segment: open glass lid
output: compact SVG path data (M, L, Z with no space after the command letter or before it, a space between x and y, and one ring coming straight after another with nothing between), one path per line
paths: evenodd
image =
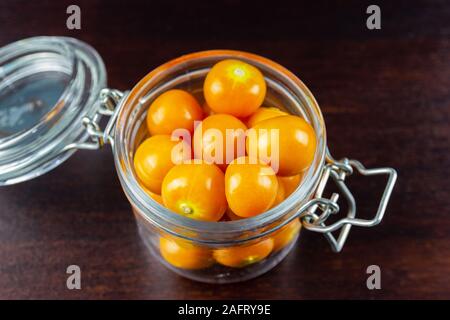
M83 118L93 116L96 112L100 90L106 87L106 74L104 64L97 52L91 47L75 39L62 37L37 37L18 41L0 49L0 185L13 184L39 176L57 166L70 156L76 150L69 146L84 141L90 137L82 124Z

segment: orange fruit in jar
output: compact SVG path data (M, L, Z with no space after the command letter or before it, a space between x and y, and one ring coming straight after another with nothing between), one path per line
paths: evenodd
M289 176L283 177L279 176L278 178L279 182L283 185L285 192L285 196L286 198L296 190L302 179L303 175L302 173L294 176Z
M269 119L281 116L287 115L289 114L277 108L273 107L262 107L257 110L247 119L246 123L248 127L252 127L258 123L259 122Z
M195 158L204 160L209 163L214 163L224 170L227 164L240 156L245 156L245 136L247 128L243 122L236 117L226 114L217 114L206 117L197 127L194 132L193 143L194 154Z
M206 268L211 266L214 264L214 260L212 256L212 251L206 248L200 247L183 240L178 240L168 237L160 237L160 252L162 257L170 264L178 268L194 270Z
M171 136L167 135L156 135L147 139L138 146L134 156L134 168L140 182L150 191L157 194L161 194L161 186L166 173L177 164L181 163L191 158L190 146L182 140L172 141Z
M233 59L229 59L218 62L214 65L206 76L203 89L206 102L213 111L217 113L225 113L233 115L237 117L247 117L257 110L261 105L264 100L266 92L266 84L262 73L255 67L242 61Z
M261 121L251 128L248 135L246 144L248 156L257 157L262 161L270 164L279 176L292 176L300 173L310 166L313 160L316 148L316 139L314 129L301 117L290 115L286 115Z
M301 224L298 219L295 219L287 225L283 227L272 236L272 238L274 241L274 246L273 251L277 251L283 248L294 240L301 228Z
M277 193L274 202L271 207L274 207L281 203L286 197L285 189L284 186L280 180L279 176L278 178L277 176L278 186Z
M167 208L179 214L196 220L209 221L219 221L227 208L224 187L224 174L218 167L213 164L208 164L201 161L190 161L185 163L175 166L168 172L163 181L162 188L162 198L164 203Z
M171 135L175 129L187 129L191 134L194 130L194 121L201 121L203 117L203 112L201 107L195 98L189 93L183 90L173 89L163 93L154 100L150 106L148 111L146 120L148 129L151 135L162 134L166 134Z
M279 177L277 177L278 183L278 187L275 199L272 205L269 209L274 207L281 203L286 198L284 185L281 182ZM231 219L231 221L244 219L244 217L239 216L234 213L230 208L228 208L225 213L225 217L226 215L230 221Z
M225 192L229 207L237 215L243 217L251 217L259 214L269 209L273 204L276 198L278 189L278 182L275 174L271 167L256 159L252 159L248 157L241 157L236 159L228 165L225 174Z
M247 266L251 264L256 263L264 259L271 253L274 246L274 242L272 238L268 238L258 242L254 244L249 245L229 247L215 250L214 249L213 256L217 262L225 266L238 268Z

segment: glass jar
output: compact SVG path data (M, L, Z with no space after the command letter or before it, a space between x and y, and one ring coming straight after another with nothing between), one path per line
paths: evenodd
M76 40L67 38L35 38L21 41L37 46L51 41L75 53L71 55L65 52L56 54L67 64L67 73L71 75L82 67L90 77L74 75L70 80L78 85L90 83L87 90L79 89L77 95L89 97L82 105L62 95L49 112L34 125L41 126L57 110L63 110L73 105L74 113L82 108L81 117L73 117L73 112L66 110L72 116L66 121L75 128L64 131L66 135L81 129L84 134L73 135L50 147L43 170L43 160L32 162L37 169L31 174L15 170L10 163L16 163L20 157L8 156L8 140L15 140L15 133L0 139L0 169L6 168L10 171L0 171L0 184L9 184L19 182L41 174L62 161L77 149L95 149L107 144L112 145L116 168L121 184L134 212L141 238L153 255L168 268L185 277L202 282L225 283L241 281L255 277L271 269L287 255L294 245L301 228L322 233L326 236L334 251L340 251L352 226L375 226L382 219L396 179L396 171L391 168L366 169L358 161L345 159L338 161L332 158L327 149L325 125L320 109L314 97L303 83L288 70L274 62L253 54L236 51L218 50L193 53L168 62L152 71L126 93L104 88L105 74L101 60L92 48ZM139 184L133 167L133 156L138 145L147 137L146 118L147 109L154 99L168 89L181 88L201 97L203 82L210 68L217 62L229 58L239 59L255 66L263 73L267 84L266 107L283 107L285 111L303 117L313 126L317 140L317 146L312 164L303 175L302 182L291 195L277 206L262 214L243 220L218 222L203 222L184 217L170 211L151 198ZM367 220L355 218L356 208L354 198L345 184L345 178L356 170L363 175L387 174L389 178L378 209L373 219ZM328 217L339 212L338 200L340 195L348 201L348 211L344 217L329 225L325 224ZM330 178L336 183L340 193L333 193L330 198L323 197L323 191ZM0 60L0 76L8 81L12 76L3 77L11 60ZM108 121L103 130L100 125L100 118L108 116ZM0 85L0 113L4 90ZM28 62L39 59L38 55L27 57ZM341 230L337 240L332 233L337 230ZM20 150L21 141L12 145ZM60 64L60 60L52 61L48 65ZM24 130L21 134L28 134L33 128ZM20 41L8 47L20 46Z

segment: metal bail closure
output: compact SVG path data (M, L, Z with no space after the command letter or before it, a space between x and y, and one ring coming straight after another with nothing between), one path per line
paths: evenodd
M386 208L397 178L397 172L392 168L380 168L366 169L359 161L344 159L341 161L335 161L328 153L328 162L324 168L324 171L316 192L315 199L310 201L311 205L300 216L304 227L308 230L323 233L329 242L334 252L341 252L352 226L367 227L372 227L380 223L383 218ZM345 184L345 178L353 173L355 168L359 174L366 176L381 175L388 175L388 180L380 201L377 211L374 217L370 220L356 218L356 202L351 192ZM340 195L343 195L348 204L348 211L346 217L339 220L329 225L324 224L328 217L339 212L339 207L337 203ZM333 193L329 199L322 198L323 192L330 177L336 184L340 193ZM332 232L340 229L339 235L336 239ZM321 213L316 212L321 211Z
M0 49L0 186L13 184L32 179L45 173L62 163L74 153L76 147L88 146L87 140L99 134L97 123L101 115L108 115L114 113L110 108L110 99L120 95L114 91L109 94L104 94L108 101L99 101L99 96L106 85L106 72L102 59L92 47L76 39L63 37L36 37L17 41ZM108 135L96 137L99 145L110 139Z
M82 121L83 124L89 137L89 141L72 143L63 148L62 152L74 149L94 150L102 148L106 144L110 144L113 148L114 142L112 132L115 125L115 121L120 110L117 106L124 97L124 93L118 90L105 88L100 93L99 107L96 113L91 117L85 116ZM100 121L103 116L109 117L108 121L104 130L101 129L100 125Z

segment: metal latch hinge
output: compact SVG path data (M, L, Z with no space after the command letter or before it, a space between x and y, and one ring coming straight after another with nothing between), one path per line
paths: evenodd
M397 178L397 174L394 168L382 168L366 169L359 161L346 159L339 161L334 160L328 153L328 163L326 164L314 198L310 202L306 209L300 214L300 218L305 229L316 232L323 233L329 242L334 252L341 252L352 226L367 227L371 227L380 223L383 217ZM356 218L356 203L353 195L345 183L345 178L354 173L354 169L363 176L382 175L388 175L388 180L380 201L377 211L374 217L369 220ZM329 225L324 224L330 215L338 213L340 209L337 202L341 194L347 200L348 210L345 217ZM322 197L324 189L331 176L339 189L339 193L333 193L329 199ZM341 229L337 240L332 233L332 232Z
M106 144L113 146L114 142L112 133L119 110L117 107L124 96L124 93L118 90L105 88L107 89L102 89L99 96L98 109L94 115L90 117L87 116L83 118L82 123L86 130L88 135L88 139L87 141L71 143L64 148L62 152L73 149L97 150L101 148ZM100 126L100 120L105 116L109 118L104 130Z

